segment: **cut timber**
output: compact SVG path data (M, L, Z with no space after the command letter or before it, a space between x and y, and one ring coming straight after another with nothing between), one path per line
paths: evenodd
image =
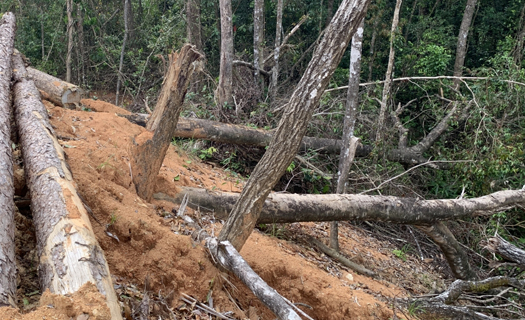
M305 194L293 194L271 193L263 205L262 212L256 223L286 223L316 221L377 221L417 225L432 225L438 221L493 214L517 206L525 206L525 190L506 190L493 193L482 197L467 199L454 199L422 200L413 198L352 194L327 194L323 195ZM234 204L240 196L238 193L225 193L213 192L202 189L185 187L175 198L157 192L154 198L179 203L185 194L189 196L189 205L195 207L199 206L213 210L216 217L222 219L227 218Z
M219 263L222 267L234 273L257 297L262 302L280 319L285 320L301 320L290 304L254 272L244 259L240 255L238 251L227 241L218 242L216 238L207 238L206 244L213 256Z
M188 44L181 49L180 53L174 53L170 54L170 66L164 81L159 100L162 104L157 103L156 109L150 120L154 133L152 138L139 145L133 145L131 149L132 157L131 164L133 175L133 179L138 195L142 198L148 201L151 199L154 189L154 184L176 128L187 90L189 81L194 70L193 63L203 57L194 47Z
M0 222L0 307L5 306L9 306L16 307L16 273L15 250L15 242L14 237L15 233L14 212L14 192L12 152L10 137L11 135L11 116L12 112L11 103L10 85L12 72L11 63L11 58L13 51L15 31L16 26L15 21L15 15L9 12L4 14L0 22Z
M514 262L522 266L525 266L525 251L519 248L508 242L499 236L488 239L488 243L485 248L494 253L498 254L506 260Z
M59 106L70 108L75 108L79 103L85 93L80 87L64 81L36 69L29 67L27 69L28 75L33 79L36 86L40 91L44 99L48 100Z
M40 259L39 277L42 290L49 289L52 293L65 295L76 292L87 282L92 282L105 297L113 320L122 319L120 308L113 286L109 269L102 250L95 237L85 208L76 191L76 185L66 162L64 153L49 122L47 111L42 103L38 92L32 81L28 77L20 55L15 53L13 57L14 91L15 116L18 128L28 186L30 190L32 211L37 240L37 247Z

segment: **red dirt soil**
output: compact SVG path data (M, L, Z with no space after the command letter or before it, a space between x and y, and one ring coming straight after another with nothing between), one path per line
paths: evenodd
M120 296L126 319L132 319L131 292L121 288L134 288L141 294L145 288L174 308L181 305L180 296L185 293L205 302L210 295L213 299L213 307L220 312L233 311L233 316L242 319L275 319L274 315L234 276L220 271L214 266L203 244L192 240L185 230L182 220L168 213L179 206L165 201L145 202L137 196L131 178L129 151L135 137L148 134L146 130L117 115L130 113L107 102L84 99L81 104L92 112L70 110L57 107L45 101L53 125L66 154L80 193L100 224L91 217L91 221L98 240L104 251ZM322 239L326 236L327 224L295 223L273 233L278 236L281 231L289 235L287 241L267 235L255 230L240 253L258 274L272 287L315 319L390 319L395 317L389 299L406 297L410 294L421 294L443 284L437 275L425 275L429 268L409 255L407 263L392 255L392 245L377 240L347 223L341 226L341 249L357 262L361 262L381 275L382 280L376 280L355 274L310 248L309 244L301 240L307 233ZM182 186L198 187L239 193L243 184L220 168L202 162L171 145L159 174L155 191L173 195L177 194ZM0 319L89 319L110 319L102 298L91 285L81 291L69 297L60 297L47 292L42 295L39 307L23 315L11 308L0 308ZM205 225L207 232L217 235L221 227L220 223L209 220ZM198 212L188 208L185 212L196 220L207 212ZM154 315L156 307L152 307L151 319L170 319ZM199 319L199 314L194 314L190 319ZM113 237L106 235L105 225Z

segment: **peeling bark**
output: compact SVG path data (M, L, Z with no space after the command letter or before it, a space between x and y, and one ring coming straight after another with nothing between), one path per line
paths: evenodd
M153 193L153 186L176 128L187 90L190 78L194 70L192 64L203 56L196 51L194 46L190 45L185 45L179 53L172 53L170 56L170 66L160 93L157 106L148 123L148 127L155 131L153 137L140 145L134 145L131 150L132 156L131 164L133 175L133 179L138 195L142 198L149 201Z
M16 82L14 86L14 97L15 113L23 156L26 179L31 195L31 203L37 240L37 247L40 259L39 276L42 290L49 289L54 294L68 294L76 292L85 283L92 282L105 297L113 319L122 319L119 304L113 286L108 265L93 232L86 210L76 191L76 185L66 162L64 153L49 122L47 110L42 103L38 92L32 81L28 77L20 55L16 53L13 57L13 72Z
M11 306L16 308L16 276L15 245L14 200L14 190L12 152L10 137L11 137L11 126L12 104L10 89L11 76L12 72L11 62L11 58L14 48L14 41L16 25L14 13L6 12L0 21L0 222L0 307L5 306Z
M265 154L255 168L250 177L219 236L220 241L228 240L239 251L251 233L260 213L265 200L272 189L296 155L307 128L309 122L315 109L352 36L364 16L370 0L343 0L313 56L303 76L296 87L284 112L274 136Z
M80 103L80 101L85 93L82 89L77 86L59 79L36 69L29 67L27 69L28 75L32 78L36 86L42 94L43 98L50 101L59 106L67 108L73 108Z

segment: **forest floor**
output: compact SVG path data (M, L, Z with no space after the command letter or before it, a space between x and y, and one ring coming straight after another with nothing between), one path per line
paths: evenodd
M145 202L137 196L131 179L129 151L133 138L146 130L117 115L130 113L104 101L87 99L82 101L84 111L63 109L44 101L59 140L64 149L80 194L92 211L91 223L107 260L127 319L134 319L146 292L150 302L150 319L212 319L194 306L181 300L181 294L187 294L223 313L230 311L229 316L238 319L275 319L274 315L233 275L219 271L211 261L207 250L184 221L176 216L178 205L164 201ZM401 310L393 300L443 290L450 278L439 254L431 259L422 260L416 252L407 252L394 243L349 223L342 223L340 229L340 246L344 254L378 273L378 280L356 274L316 250L307 240L309 235L327 240L328 223L295 223L287 225L261 226L252 233L241 253L253 269L272 287L315 319L411 319L408 310ZM88 319L83 313L90 314L89 319L108 319L103 301L94 288L86 285L81 292L69 297L57 296L39 291L37 276L37 259L30 213L23 199L25 195L21 171L17 166L18 189L20 213L17 213L17 243L19 291L19 311L11 308L0 308L0 319ZM195 155L189 154L179 147L171 144L158 177L155 191L175 196L183 185L219 191L240 192L245 181L216 164L203 162ZM195 211L187 207L186 212L211 234L217 235L222 225L205 207Z

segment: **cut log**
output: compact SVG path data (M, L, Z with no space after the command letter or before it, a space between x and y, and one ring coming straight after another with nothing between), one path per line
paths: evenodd
M234 273L259 299L262 302L280 319L285 320L302 320L292 308L290 304L254 272L244 259L240 255L234 247L227 241L218 242L217 238L207 238L206 244L216 261L224 268Z
M13 13L8 12L2 15L0 22L0 222L0 306L9 306L16 307L16 277L15 244L14 237L15 233L14 212L14 191L13 172L12 151L10 139L11 135L11 117L12 113L10 87L12 70L11 65L11 57L14 49L15 23L15 17Z
M28 77L20 54L13 54L14 96L15 116L19 132L27 183L30 190L33 218L36 234L39 257L39 277L42 290L50 289L52 293L65 295L76 292L87 282L92 282L105 297L111 313L111 319L122 319L119 303L113 288L110 272L102 250L95 237L85 208L76 190L76 185L65 159L65 155L49 122L47 110L42 103L37 89Z
M519 205L525 206L525 190L507 190L493 193L482 197L467 199L455 199L423 200L412 198L350 194L327 194L323 195L271 193L265 202L260 216L256 223L286 223L316 221L377 221L417 225L432 225L438 221L493 214ZM198 206L212 210L217 218L226 219L239 195L235 193L218 193L196 188L183 188L183 190L173 198L161 193L155 193L155 199L166 200L179 203L186 193L189 197L189 206L196 207Z
M131 150L132 156L131 164L133 175L133 179L138 195L149 202L153 194L155 181L175 131L188 87L189 81L194 70L193 63L203 57L194 47L188 44L181 49L180 53L172 53L170 56L170 66L162 87L158 105L148 123L150 128L154 128L155 132L152 138L139 145L134 145Z
M73 84L61 80L46 73L30 67L27 67L27 73L32 79L42 95L43 98L50 101L59 106L67 108L74 108L79 105L80 101L86 93L83 89Z
M506 260L514 262L520 265L525 267L525 251L519 248L508 242L499 236L495 237L489 238L487 245L484 247L488 250L499 255Z

